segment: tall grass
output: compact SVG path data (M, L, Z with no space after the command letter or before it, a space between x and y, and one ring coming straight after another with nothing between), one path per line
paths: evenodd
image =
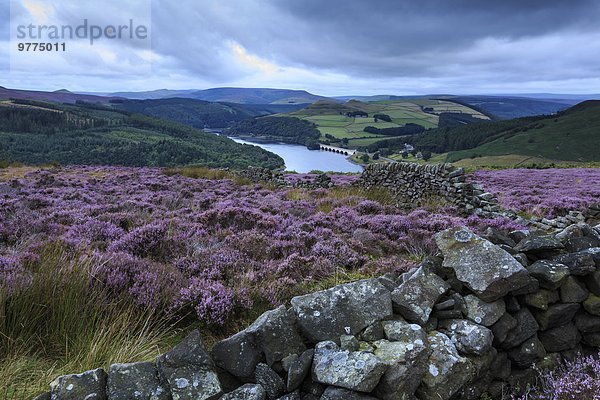
M112 363L151 360L172 343L174 332L169 330L165 320L158 317L151 310L141 309L126 299L113 299L109 293L97 287L88 273L88 265L72 261L58 245L43 254L39 270L35 271L30 285L9 295L6 288L0 288L0 398L13 400L31 398L48 389L48 383L58 375L79 372L100 367L107 367Z

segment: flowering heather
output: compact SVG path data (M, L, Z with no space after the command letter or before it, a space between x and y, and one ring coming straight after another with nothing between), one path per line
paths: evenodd
M259 304L269 306L280 304L301 291L344 273L360 276L406 269L408 256L434 252L433 233L458 224L466 224L476 228L491 224L509 229L517 227L507 220L484 221L474 217L462 218L451 208L433 210L419 209L407 213L385 202L368 199L360 190L347 187L340 190L268 189L258 185L239 185L228 179L195 179L150 168L71 167L61 169L35 171L0 182L0 285L13 291L27 286L31 275L44 268L42 253L50 246L60 245L75 264L90 265L89 273L95 284L117 297L126 296L142 306L187 315L191 312L208 324L223 324L236 314ZM332 179L339 184L352 182L352 176Z
M515 169L478 171L472 174L471 179L483 185L485 190L496 194L502 206L516 211L543 217L555 217L575 209L583 209L587 206L600 201L600 169L594 168L575 168L571 169Z

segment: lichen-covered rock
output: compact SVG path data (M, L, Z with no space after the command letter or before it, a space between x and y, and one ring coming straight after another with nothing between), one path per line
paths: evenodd
M246 384L233 391L222 396L219 400L266 400L266 394L264 389L261 385L257 384Z
M374 354L386 364L388 368L379 383L375 391L380 399L388 400L405 399L413 398L414 394L427 370L427 362L432 350L428 346L428 341L427 336L423 330L419 328L418 335L413 335L413 340L391 342L386 340L381 340L374 343L375 349Z
M323 394L319 400L376 400L376 398L371 396L356 392L345 389L333 387L328 387Z
M357 335L365 328L376 321L390 317L393 312L390 292L380 283L375 278L336 286L330 289L302 296L294 297L291 301L294 310L298 318L299 325L303 333L311 342L315 343L326 340L336 339L345 334L350 335Z
M139 362L141 363L121 364L114 364L110 366L107 385L108 399L113 400L170 400L171 396L169 389L161 384L156 364L151 362Z
M450 287L444 280L437 275L428 271L425 267L420 267L405 281L392 292L392 299L394 310L408 320L414 322L424 325L428 320L434 305L437 301Z
M570 275L570 271L567 266L556 261L548 260L540 260L527 267L530 274L540 282L540 286L547 289L554 290L561 286L565 279Z
M592 255L588 252L584 251L574 253L558 255L553 260L557 262L561 263L568 267L571 275L581 276L585 276L592 273L596 270L596 264L594 259Z
M283 380L272 368L267 365L263 363L259 363L256 367L255 373L255 377L256 383L263 387L265 392L268 399L274 400L284 394L285 390L285 384Z
M295 361L291 363L287 371L288 375L287 380L287 391L290 392L296 390L302 383L308 375L309 375L313 359L314 353L314 349L309 349L302 353Z
M388 321L383 321L382 323L385 336L389 341L398 341L406 343L413 342L419 339L426 341L426 335L422 327L417 324L412 324L402 320L390 320Z
M106 387L107 375L103 369L95 369L79 374L66 375L56 378L50 385L50 392L51 400L107 400Z
M280 306L279 308L265 312L246 329L216 344L212 352L216 365L240 379L247 380L253 376L256 365L264 359L269 366L292 354L300 354L306 349L303 340L296 328L296 316L292 311L286 310L284 306Z
M443 320L439 325L438 329L449 337L459 353L467 355L483 355L489 352L492 347L493 335L491 331L487 328L464 319Z
M385 371L386 367L384 363L373 354L365 352L351 352L340 350L338 346L332 341L325 341L317 344L314 356L312 374L313 380L327 385L331 385L340 387L355 391L369 393L376 387Z
M434 332L430 333L428 338L432 352L428 359L427 370L421 384L417 390L417 397L422 400L449 400L458 390L471 381L473 372L471 363L467 358L460 356L449 338L441 332Z
M527 294L524 298L524 303L528 306L541 310L547 310L550 304L556 303L560 300L559 295L557 291L553 291L542 289L532 294Z
M474 295L466 295L464 299L466 307L466 315L468 319L478 324L489 327L496 323L506 312L505 302L501 299L493 302L485 302Z
M518 289L528 284L529 280L529 275L526 269L506 251L473 233L467 227L455 227L436 234L435 238L437 245L444 255L443 266L454 270L456 277L483 300L489 302L499 299L511 291Z
M213 363L208 353L205 351L199 331L195 330L170 351L157 359L158 370L162 378L168 382L172 394L173 400L202 400L218 398L222 393L221 385L218 377L214 369Z

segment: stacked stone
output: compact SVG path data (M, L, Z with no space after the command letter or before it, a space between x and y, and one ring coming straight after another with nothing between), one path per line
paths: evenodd
M520 231L504 234L490 228L482 238L462 226L435 235L440 255L425 260L418 268L398 276L392 275L340 285L330 289L293 298L289 309L283 306L265 313L246 329L216 344L210 353L205 350L199 332L194 332L179 345L153 362L111 365L107 375L102 369L59 377L51 385L51 391L39 398L58 400L85 399L177 399L259 399L323 399L419 399L423 400L478 399L485 393L493 399L500 399L507 390L523 391L536 380L538 371L555 367L561 359L571 359L579 353L597 353L600 343L600 227L579 223L570 226L554 236Z
M476 213L485 216L493 215L501 210L495 195L485 192L481 186L466 182L464 169L455 167L450 164L422 165L413 163L401 162L402 163L373 164L366 167L358 183L366 188L383 187L388 188L400 203L419 204L432 197L440 197L455 204L461 209L468 213Z
M275 172L266 168L254 167L250 167L246 169L234 172L239 176L250 180L255 183L267 183L282 188L305 188L309 189L324 188L330 188L334 186L330 177L324 173L319 174L312 179L306 180L300 180L292 184L286 181L284 174L280 172Z

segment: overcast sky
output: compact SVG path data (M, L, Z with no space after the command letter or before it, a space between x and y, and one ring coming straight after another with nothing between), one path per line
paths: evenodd
M208 88L222 86L295 88L325 95L361 94L500 93L600 93L600 0L223 0L103 0L14 0L10 10L9 0L0 0L0 85L13 88L109 92L135 90ZM135 41L100 39L92 46L85 40L67 41L67 52L39 54L17 52L17 25L28 23L39 25L80 24L84 18L100 26L119 25L133 19L136 24L149 25L149 38Z

